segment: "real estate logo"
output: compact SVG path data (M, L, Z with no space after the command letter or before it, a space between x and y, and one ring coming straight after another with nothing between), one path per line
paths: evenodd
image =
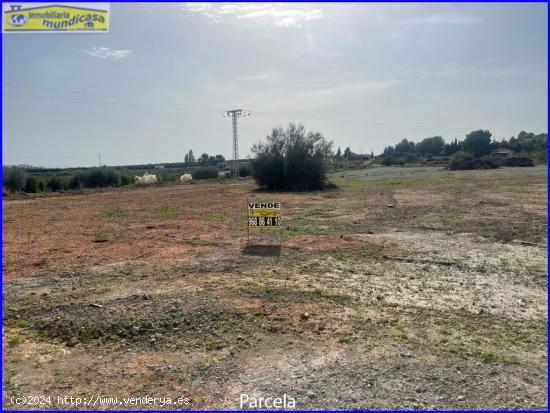
M85 33L107 33L109 29L109 19L110 3L67 3L63 4L49 3L2 3L2 33Z

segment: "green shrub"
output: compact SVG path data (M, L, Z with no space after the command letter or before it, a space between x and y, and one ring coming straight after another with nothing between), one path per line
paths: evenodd
M217 178L218 176L218 169L215 167L210 166L206 167L203 167L195 168L191 173L193 180L212 179Z
M402 165L401 166L405 164L405 160L401 157L394 156L390 155L386 155L382 160L382 164L386 166L398 165Z
M256 157L251 161L252 167L252 174L256 182L260 187L271 190L281 190L304 191L324 188L326 181L326 165L325 160L332 157L331 149L332 143L327 141L320 133L306 132L303 125L290 123L286 130L279 128L274 128L267 140L252 147L252 152Z
M131 176L124 174L120 176L120 184L123 186L131 184L133 181Z
M46 185L50 190L54 192L58 191L62 188L63 184L62 180L58 177L57 176L53 176L48 180Z
M38 180L38 189L40 192L44 192L46 188L46 185L44 181L42 180Z
M99 187L103 187L120 186L120 178L117 172L111 168L107 167L102 167L100 168L94 168L79 175L78 179L84 187L94 188Z
M498 168L498 164L486 156L478 157L477 158L466 152L457 152L451 156L449 163L449 169L454 170L464 170L487 169L493 169Z
M25 184L26 179L24 171L22 169L13 167L14 168L4 168L2 173L3 177L3 186L12 191L18 191L22 190Z
M524 156L516 156L505 159L503 163L504 166L515 167L533 167L534 163L532 159L528 157Z
M38 183L37 179L33 176L29 176L27 179L24 187L23 190L28 193L34 193L38 192Z
M252 172L251 171L250 167L247 165L243 165L245 166L240 166L239 171L239 176L242 177L246 177L250 176Z
M68 184L68 188L73 190L78 189L79 189L81 185L79 180L78 177L79 176L73 176L69 182Z

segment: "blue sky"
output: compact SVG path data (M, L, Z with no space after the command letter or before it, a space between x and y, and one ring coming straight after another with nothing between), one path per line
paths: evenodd
M250 146L266 136L274 126L285 125L290 121L303 122L308 130L318 130L340 147L350 146L354 152L378 152L404 138L416 140L435 135L462 139L471 129L490 129L498 139L523 131L547 132L547 4L372 4L196 3L166 4L111 3L110 34L14 34L2 36L3 82L3 163L66 167L95 165L100 152L104 163L111 165L183 161L186 152L231 155L231 121L221 115L223 110L242 107L253 113L239 122L240 157L248 156Z

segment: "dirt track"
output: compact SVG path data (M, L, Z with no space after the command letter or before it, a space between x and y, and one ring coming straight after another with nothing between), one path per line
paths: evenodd
M308 194L268 194L255 192L252 180L204 183L3 201L4 407L13 408L8 399L14 394L190 397L190 408L237 409L239 394L294 397L298 409L545 409L547 405L547 173L545 167L468 172L453 172L432 168L377 168L335 174L331 178L340 189ZM244 212L247 198L282 200L285 226L281 256L247 254ZM275 241L256 235L259 244ZM33 408L74 408L56 405Z

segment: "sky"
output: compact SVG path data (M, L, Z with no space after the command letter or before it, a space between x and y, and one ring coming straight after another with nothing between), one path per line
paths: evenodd
M222 112L240 107L252 113L239 120L239 151L241 158L251 155L250 147L266 137L273 128L301 121L307 130L318 131L337 146L359 153L378 153L405 138L416 141L435 135L461 140L470 130L489 129L497 140L517 135L520 131L547 132L548 92L547 4L347 3L111 3L110 32L106 34L2 34L2 134L3 164L27 164L50 167L97 166L99 153L103 164L114 165L172 162L182 162L187 152L232 155L231 121Z

